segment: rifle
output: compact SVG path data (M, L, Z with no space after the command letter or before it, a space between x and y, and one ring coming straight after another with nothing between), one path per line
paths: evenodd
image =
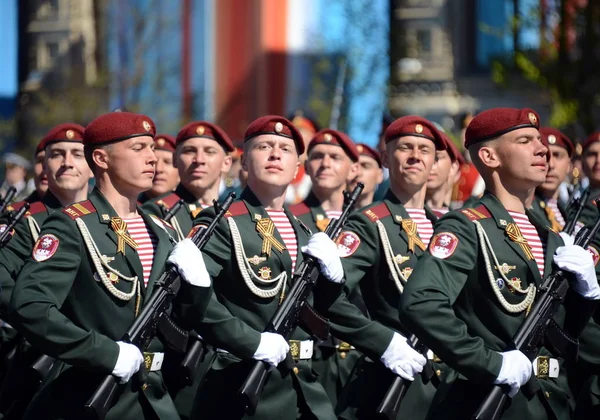
M11 186L10 186L7 191L5 195L0 203L0 214L4 212L6 208L13 199L16 194L17 191L15 187Z
M177 203L167 211L163 219L164 221L169 222L176 214L182 207L185 203L184 199L180 199Z
M181 279L177 268L171 265L162 275L158 281L155 290L147 303L124 335L122 341L136 345L142 352L146 349L157 334L161 333L168 343L182 352L186 350L188 338L187 333L179 329L169 317L167 312L181 285ZM100 420L104 419L112 404L120 385L118 378L112 375L107 375L85 405L85 411ZM215 199L214 206L216 215L209 225L197 229L191 239L198 248L202 249L211 236L214 230L234 200L236 194L232 191L221 205ZM142 381L147 374L143 365L140 370Z
M567 206L567 216L569 216L572 210L572 209L576 209L574 213L567 222L564 227L564 231L570 234L573 232L577 222L584 207L589 197L590 193L589 188L586 188L577 198L573 198Z
M308 311L314 311L309 306L307 301L317 283L319 272L318 260L308 255L293 274L291 289L268 323L264 331L280 334L288 341L300 322L300 317ZM252 367L248 375L238 391L238 396L248 416L254 414L260 397L267 382L270 371L270 365L263 361L256 361ZM355 203L364 187L363 183L359 183L350 194L344 192L345 203L342 213L338 219L333 219L329 224L325 232L331 239L335 239L339 234ZM328 336L328 325L319 334L314 334L325 340ZM287 354L286 364L290 367L293 363L290 353ZM319 316L312 312L311 316Z
M535 302L529 314L516 332L506 350L520 350L532 361L537 355L538 349L545 337L554 316L558 309L558 304L563 302L569 287L567 278L568 272L559 269L548 276L540 288L541 293ZM472 420L495 420L499 419L509 398L507 394L508 390L503 386L495 385L474 414ZM586 248L600 230L600 216L591 229L585 227L580 230L575 241L576 245ZM595 204L600 211L600 199ZM530 393L536 390L533 388Z
M30 208L30 204L26 202L18 211L10 216L9 223L7 224L2 232L0 232L0 249L4 247L9 241L12 236L12 232L17 223L21 220L29 209Z

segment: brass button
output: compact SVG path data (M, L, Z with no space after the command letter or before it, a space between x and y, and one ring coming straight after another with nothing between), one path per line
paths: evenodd
M550 392L546 391L545 394L546 398L550 398Z
M298 374L299 373L299 369L298 367L294 367L293 370L294 374Z
M435 371L437 372L435 372L438 377L441 376L442 372L439 368L438 370Z
M347 356L347 352L340 352L340 357L341 359L345 359Z
M144 383L141 387L141 390L144 391L148 388L148 384Z

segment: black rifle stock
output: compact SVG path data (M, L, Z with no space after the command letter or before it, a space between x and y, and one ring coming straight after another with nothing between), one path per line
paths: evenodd
M141 351L145 350L156 335L161 325L172 323L168 318L167 312L172 301L179 291L181 284L181 279L176 267L172 266L166 270L158 281L155 290L147 303L143 306L142 310L133 323L125 333L121 341L136 345ZM86 412L97 419L103 420L111 407L120 386L118 378L112 375L107 375L85 405ZM215 200L214 206L217 214L208 226L199 228L191 238L195 245L200 249L206 244L221 219L225 214L235 198L235 194L231 193L220 206ZM187 338L180 343L183 352L187 345ZM140 370L144 369L143 365Z
M178 212L183 206L186 202L182 199L181 199L177 201L177 203L167 211L163 219L164 221L169 222Z
M24 205L15 213L11 216L8 223L5 228L0 234L0 248L3 248L9 241L12 236L12 232L14 228L17 224L24 216L30 208L30 203L24 203Z
M315 287L319 274L319 264L316 258L307 256L293 275L292 286L289 292L267 325L264 331L280 334L288 341L299 324L300 314L307 306L307 300ZM238 396L247 414L251 415L255 413L260 396L267 382L270 371L270 365L263 361L256 361L238 392ZM345 202L343 211L338 219L333 219L329 224L325 232L330 238L334 239L339 235L344 224L353 209L354 205L365 186L360 182L350 194L345 193ZM287 364L291 364L290 360L291 356L288 354Z
M567 216L569 219L564 227L564 231L570 234L574 231L575 226L586 203L589 198L590 192L589 188L586 188L581 194L578 198L574 199L572 203L567 206ZM573 208L576 209L572 215L570 214Z
M10 186L7 191L5 195L2 199L0 203L0 214L2 214L13 199L16 194L17 191L15 187L11 186Z
M505 351L518 350L522 352L531 360L535 359L541 343L546 335L546 331L558 308L557 304L563 301L569 288L567 272L559 269L549 275L539 289L540 293L535 301L529 314L517 331ZM509 399L507 392L510 390L505 386L495 385L473 415L472 420L499 420ZM600 216L591 229L585 227L580 230L575 241L576 245L586 248L594 238L600 228ZM600 201L596 201L596 205L600 210Z

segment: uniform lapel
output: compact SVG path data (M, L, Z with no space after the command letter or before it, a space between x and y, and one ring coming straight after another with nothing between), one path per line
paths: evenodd
M165 269L165 262L173 246L170 238L167 232L161 228L153 218L138 208L138 211L141 215L149 231L153 233L157 241L157 245L154 254L152 268L147 287L147 290L152 290L157 279L161 276ZM150 296L149 292L146 297Z
M398 225L399 229L399 235L404 241L408 247L409 240L408 235L402 227L402 220L410 219L410 215L408 213L405 208L394 194L389 189L383 200L387 207L391 215L391 218L394 224ZM415 245L415 253L420 252L420 248Z
M321 206L321 204L314 194L311 192L304 202L309 208L314 223L321 232L325 230L329 222L327 214Z

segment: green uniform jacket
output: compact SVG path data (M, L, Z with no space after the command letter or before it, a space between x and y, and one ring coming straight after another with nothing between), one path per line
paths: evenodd
M551 209L547 207L545 200L540 195L536 195L532 203L531 209L536 215L539 219L544 221L547 225L551 227L551 221L549 216L549 212ZM562 217L566 224L568 217L566 209L560 200L558 203L558 207ZM561 229L565 226L561 226Z
M431 418L458 419L470 418L498 376L502 363L500 352L504 350L525 318L525 312L510 313L502 306L491 285L498 286L498 291L509 304L521 304L524 295L514 291L503 279L491 255L492 279L488 276L475 223L480 223L488 238L499 264L507 278L524 289L532 283L539 287L542 280L535 261L527 259L524 250L507 235L506 227L515 221L494 195L486 192L474 208L450 212L438 221L428 252L419 261L401 299L400 312L409 328L446 363L460 374L448 374L436 396L437 406ZM568 419L573 401L566 385L564 364L561 362L560 376L555 379L538 379L542 390L529 402L520 391L513 399L509 409L503 414L502 419ZM553 257L556 248L564 244L558 234L550 230L532 214L528 213L530 221L534 224L546 248L544 270L544 275L551 273ZM580 308L594 303L583 298L570 290L566 302ZM561 308L555 320L562 326L565 311ZM543 348L539 354L549 354Z
M142 208L149 214L153 214L163 219L167 212L181 199L185 200L185 205L181 208L170 221L177 232L177 236L178 240L184 239L188 234L192 227L194 217L203 209L198 202L198 200L180 183L174 192L169 192L149 200L143 204Z
M257 220L267 218L268 214L251 191L246 189L239 200L230 207L227 219L223 219L215 231L215 235L203 250L207 268L213 280L215 293L211 299L203 325L199 333L210 343L230 353L217 352L217 358L198 392L195 411L198 418L238 418L244 416L233 401L254 360L252 358L260 342L260 335L279 306L280 292L271 297L259 297L244 280L240 268L240 264L263 281L276 278L283 272L288 273L284 290L289 291L291 279L291 259L287 250L279 251L273 246L269 255L262 254L262 237L257 231ZM311 360L300 360L296 365L299 371L282 377L278 370L273 370L257 409L256 418L295 419L299 405L302 411L310 411L319 418L334 418L333 409L311 366ZM333 320L342 321L339 328L332 329L332 333L375 355L381 356L392 336L363 316L357 308L348 302L343 295L338 296L332 304L318 286L315 294L314 305L316 309L329 308L326 316ZM284 208L295 232L298 246L297 267L302 261L301 247L307 244L310 232L290 214L288 209ZM195 225L209 224L214 216L213 209L206 209L197 218ZM229 225L231 219L235 222L243 243L234 243ZM310 340L310 335L299 327L291 338L295 340ZM269 290L274 285L262 286L249 275L250 285ZM284 243L276 229L273 237L280 244ZM319 285L328 285L326 279L319 279ZM241 253L242 248L248 263L244 264Z
M15 282L24 264L26 258L30 255L39 233L39 229L49 215L63 207L52 193L48 191L45 195L42 201L37 201L30 203L31 207L22 219L15 225L14 233L9 241L4 247L0 249L0 281L2 289L0 312L0 317L6 317L8 305ZM9 206L9 212L18 211L27 201L23 201ZM5 224L9 223L8 216L3 218L2 223Z
M372 319L380 323L388 329L398 332L408 338L410 333L403 324L398 312L398 304L401 294L392 276L390 267L378 226L384 229L389 240L391 254L398 265L398 270L403 277L413 279L411 274L418 258L425 252L415 244L412 252L408 250L409 236L401 224L410 220L410 215L390 189L382 202L376 202L351 215L338 239L338 245L344 251L342 260L346 281L347 294L359 288ZM376 359L374 364L359 368L364 379L356 382L346 391L345 401L348 406L357 408L366 417L372 416L375 409L385 394L394 377L393 373L387 369ZM435 391L434 385L425 385L420 377L410 388L399 412L399 417L410 415L415 419L425 412L415 411L432 398ZM433 223L438 217L426 208L426 215Z
M51 377L33 400L26 415L29 419L84 419L83 406L104 376L112 373L120 350L116 343L135 319L136 297L126 300L118 299L102 282L88 251L78 221L84 222L101 258L122 275L131 278L136 276L140 279L141 303L147 301L155 283L164 270L167 257L172 248L171 233L161 221L139 210L148 228L158 239L148 286L144 287L142 266L135 250L125 243L125 255L117 252L118 237L110 226L110 219L117 214L101 193L95 189L87 201L77 203L51 215L42 226L40 236L17 281L10 304L11 320L18 331L23 334L35 348L65 363L55 363ZM147 388L143 392L129 382L108 415L106 419L177 418L175 408L167 393L159 372L151 372L147 380ZM192 326L200 322L211 294L211 288L192 287L184 281L173 306L180 319L190 320ZM111 283L119 291L126 293L132 291L132 282L114 276ZM154 340L148 351L161 351L162 346L158 340Z

